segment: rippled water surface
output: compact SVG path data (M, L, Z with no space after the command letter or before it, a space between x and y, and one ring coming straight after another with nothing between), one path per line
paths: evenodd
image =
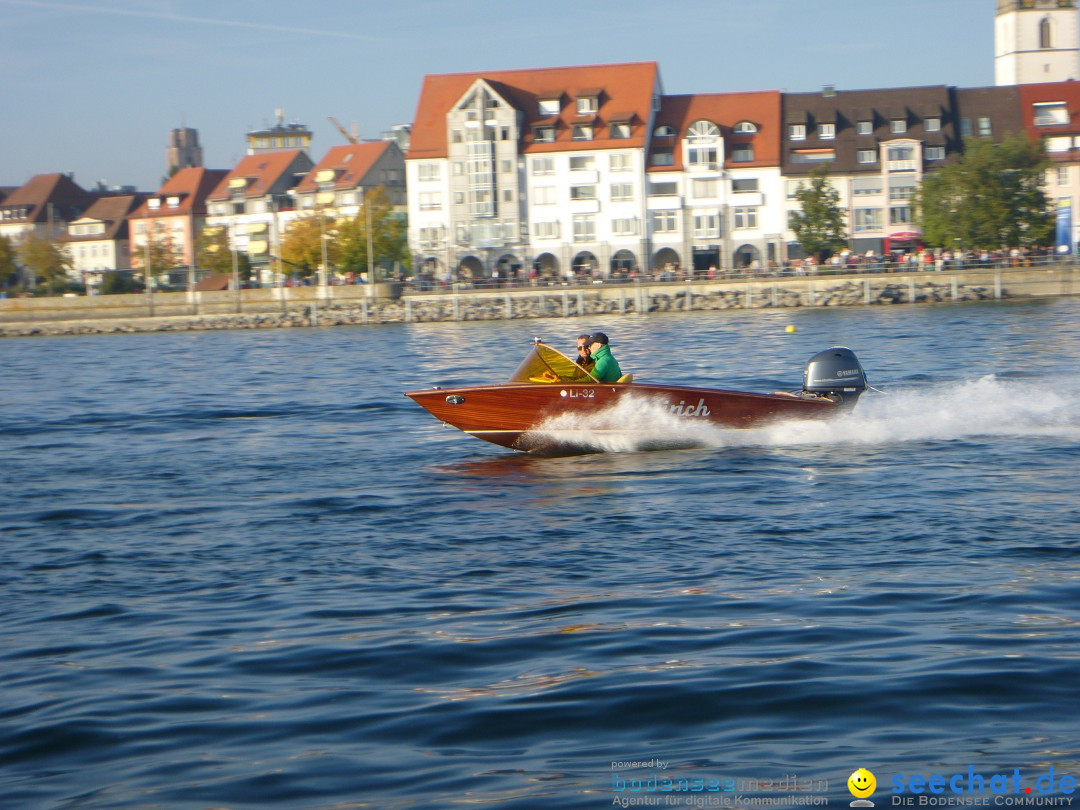
M662 759L668 776L710 779L807 778L838 807L848 804L847 776L860 765L877 774L877 806L887 805L893 775L1020 771L1029 785L1050 768L1079 777L1080 300L1049 302L627 317L600 324L568 320L8 340L0 343L0 596L0 805L16 807L605 807L632 794L618 785L660 771L612 764ZM646 433L693 432L695 449L651 453L597 439L598 454L544 459L504 451L441 425L400 394L405 389L506 379L536 333L569 350L578 331L599 325L609 333L621 365L641 379L764 390L798 386L805 359L831 344L855 348L877 388L845 419L740 432L692 427L676 418L641 417ZM688 807L705 793L667 795Z

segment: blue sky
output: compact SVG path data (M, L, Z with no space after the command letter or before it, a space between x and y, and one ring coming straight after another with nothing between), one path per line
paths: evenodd
M348 128L355 121L362 137L376 137L394 124L411 122L424 74L657 60L667 94L763 90L812 91L828 83L844 89L943 84L971 87L993 85L993 0L667 0L546 0L542 2L475 0L216 0L0 0L0 116L0 185L19 185L35 173L70 170L85 188L100 180L154 190L161 184L169 129L184 125L198 128L208 167L229 168L243 155L245 131L272 123L275 108L314 129L313 159L343 140L326 118L333 114Z

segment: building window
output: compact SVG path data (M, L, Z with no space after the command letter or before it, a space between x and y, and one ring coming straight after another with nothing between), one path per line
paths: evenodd
M678 229L677 211L654 211L651 216L652 218L652 231L655 233L676 233Z
M1063 125L1068 124L1070 118L1067 106L1064 102L1048 102L1046 103L1037 103L1033 105L1034 113L1034 125L1038 127Z
M895 206L890 208L890 225L906 225L912 223L912 210L910 206Z
M654 136L659 138L668 137L675 137L677 134L675 128L669 125L660 125L655 128L654 132Z
M694 216L694 237L699 239L716 238L720 237L720 218L718 214L714 213L707 214L698 214Z
M915 152L914 147L908 146L894 146L888 148L888 159L890 162L907 161L911 161L915 159Z
M610 197L612 201L625 201L633 199L633 183L613 183L610 187Z
M588 156L572 156L569 161L570 171L581 171L592 170L594 167L594 157L590 155Z
M758 218L758 207L734 207L734 226L737 229L752 228L757 228Z
M791 162L794 164L818 163L832 161L835 159L835 149L811 149L797 150L791 154Z
M932 117L930 118L926 118L924 122L924 130L927 132L937 132L941 130L941 118Z
M990 137L992 134L991 119L988 117L980 117L978 120L978 133L980 137Z
M560 101L557 99L541 99L539 102L539 114L544 117L560 115Z
M535 128L534 140L541 143L554 142L555 138L555 128L552 126L543 126Z
M441 193L437 192L424 192L419 194L419 204L420 210L441 210Z
M598 102L596 97L593 96L577 97L576 104L577 113L583 115L596 113L598 108Z
M755 158L754 148L753 144L734 144L731 159L733 163L738 163L753 162Z
M631 125L627 122L614 122L609 124L609 134L612 139L627 139L631 137Z
M628 171L632 169L632 156L627 153L617 153L609 156L609 167L610 171Z
M500 169L501 173L507 174L513 172L513 161L504 159L500 163Z
M970 137L973 133L972 124L970 118L960 118L960 133L962 137Z
M570 200L592 200L596 199L596 187L593 185L584 185L582 186L572 186L570 189Z
M1069 171L1068 167L1056 167L1056 184L1059 186L1063 186L1068 185L1068 179Z
M670 166L674 165L674 156L672 148L659 148L654 151L652 158L652 165L657 166Z
M638 220L635 218L627 218L623 219L612 219L612 234L618 236L632 236L638 234Z
M755 192L759 191L759 182L757 178L732 179L732 189L734 193L751 192Z
M857 135L873 135L873 125L872 121L858 121L856 129Z
M465 192L454 192L454 205L464 205L465 201Z
M733 129L734 133L739 134L757 134L758 129L756 125L747 121L743 121L738 123L737 123Z
M590 125L585 125L575 124L572 129L572 140L579 141L589 141L593 140L593 127Z
M696 199L701 199L714 198L718 196L719 188L719 181L715 179L694 179L692 182L692 196Z
M789 136L791 140L805 140L806 136L806 126L803 124L795 124L789 126Z
M1049 18L1044 17L1039 24L1039 49L1046 50L1052 49L1052 25Z
M890 126L890 131L894 134L903 134L907 132L907 123L906 119L892 119Z
M831 123L826 124L820 124L818 127L818 134L821 139L835 139L835 124Z
M512 203L514 200L514 189L503 189L503 203Z
M857 162L860 164L872 164L877 162L878 156L877 150L869 149L865 150L857 150Z
M926 148L926 161L937 161L944 160L946 156L946 151L944 146L931 146Z
M588 242L595 241L596 233L595 218L591 216L584 216L578 215L573 217L573 241L578 242Z
M877 231L883 229L883 213L881 209L877 208L854 208L853 228L855 233L859 233L869 231Z
M862 177L854 178L852 182L852 195L857 196L878 195L882 193L883 187L881 176L874 177Z
M691 146L688 151L689 157L689 162L692 167L700 169L709 168L717 169L717 150L715 146L704 147L700 146Z
M441 177L441 168L439 163L426 162L419 164L418 171L418 180L423 181L438 181Z
M558 238L559 234L559 222L540 222L534 223L534 235L538 238Z
M661 182L653 181L649 183L649 196L673 196L678 194L678 185L676 181L665 181Z
M531 162L531 171L534 176L549 175L554 174L554 159L550 157L544 157L542 158L533 158Z
M542 205L555 204L556 200L556 189L550 185L546 187L538 187L533 190L533 199L534 205Z
M894 201L901 200L911 200L915 194L915 177L894 177L890 179L889 192L889 199Z

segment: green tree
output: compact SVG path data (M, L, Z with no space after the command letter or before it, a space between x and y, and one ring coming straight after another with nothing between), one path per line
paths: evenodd
M323 263L323 235L328 237L325 241L327 263L332 267L339 265L341 252L340 243L336 238L339 222L330 217L319 213L298 218L290 224L281 244L282 260L302 276L311 276Z
M66 289L68 284L68 273L73 270L72 259L65 248L46 238L34 235L24 241L19 251L23 265L32 273L35 280L40 279L44 281L50 294L56 294Z
M916 199L916 215L927 244L944 247L961 246L968 249L998 249L1004 247L1037 245L1052 242L1054 223L1049 201L1040 187L1047 163L1042 144L1023 135L1009 137L997 145L988 139L965 139L963 154L958 162L925 177Z
M791 214L790 226L803 250L822 261L837 251L847 247L848 241L844 212L839 203L839 193L828 181L828 165L823 165L812 170L809 185L800 184L795 196L801 207L800 211Z
M406 226L403 220L394 213L385 188L380 186L366 194L359 212L352 218L342 221L339 225L339 240L341 244L340 262L343 269L359 273L368 271L368 224L370 219L373 263L386 268L396 262L407 266L410 258L407 242Z
M227 228L223 226L211 226L205 228L200 235L196 248L196 256L197 266L201 269L216 274L231 274L233 270L233 258L230 246ZM242 278L246 278L250 272L250 259L247 253L238 252L236 258L238 272Z
M158 278L181 266L182 260L180 253L164 223L150 222L147 232L147 243L141 248L132 249L131 262L133 267L143 271L144 279L146 262L149 261L149 268L151 276Z
M16 250L14 244L10 238L0 235L0 286L5 287L10 286L13 280L17 280L18 274L18 266Z

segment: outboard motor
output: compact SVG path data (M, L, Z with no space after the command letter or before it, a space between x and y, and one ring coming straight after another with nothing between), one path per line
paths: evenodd
M834 347L818 353L809 360L804 371L803 396L825 397L834 401L844 410L850 410L868 386L865 372L854 352L846 347Z

